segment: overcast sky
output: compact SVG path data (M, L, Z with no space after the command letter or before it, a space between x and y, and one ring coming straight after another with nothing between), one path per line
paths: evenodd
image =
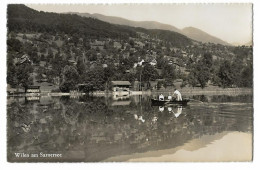
M27 4L27 6L37 10L60 13L67 12L93 13L97 13L109 16L116 16L136 21L157 21L163 23L172 25L180 29L191 26L198 28L210 34L230 43L246 43L252 40L252 4L136 4L126 5L122 4L106 5L89 5L91 4L83 5L60 5L48 4L50 5L43 4L39 5L33 4Z

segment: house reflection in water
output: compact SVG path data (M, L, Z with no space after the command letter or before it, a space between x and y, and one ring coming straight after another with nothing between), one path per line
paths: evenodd
M113 101L111 105L112 106L123 106L130 105L131 101L129 100L125 100L127 101L121 100L123 101Z
M129 96L130 98L129 94L130 93L123 95L113 94L112 98L113 96L113 100L129 100Z
M125 106L130 104L131 103L129 93L123 95L121 94L117 94L113 93L112 99L114 100L112 101L111 106Z

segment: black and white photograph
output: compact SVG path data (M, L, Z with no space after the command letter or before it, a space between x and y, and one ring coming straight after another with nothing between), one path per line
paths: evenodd
M17 3L6 5L6 99L6 158L9 163L22 162L86 162L203 162L252 162L254 146L254 112L253 23L253 3L204 3L124 4L64 4Z

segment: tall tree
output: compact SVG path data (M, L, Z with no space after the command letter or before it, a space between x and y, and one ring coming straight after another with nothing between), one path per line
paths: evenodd
M66 65L63 70L62 74L63 78L63 82L61 83L60 90L63 92L69 92L71 90L75 90L76 88L76 86L78 82L79 75L76 68L73 66Z
M211 77L212 67L213 60L212 59L212 55L208 53L205 53L202 58L196 64L192 66L191 72L188 79L190 80L188 81L192 84L193 88L198 82L200 84L201 88L204 88Z
M85 74L86 72L86 67L83 61L82 57L79 57L76 67L77 67L77 72L78 70L79 75Z
M162 68L162 77L165 78L166 84L172 84L174 80L176 77L175 69L173 65L166 64L168 65L164 65L166 66Z
M218 75L220 79L221 85L224 87L228 87L232 85L233 83L233 76L232 67L230 61L226 60L220 65L220 68L218 74Z
M16 72L16 68L13 62L13 56L9 54L7 56L7 84L9 84L13 87L15 87L17 85Z
M244 87L253 87L253 68L252 64L248 64L241 73L242 85Z
M149 87L150 81L157 79L159 76L157 70L152 66L148 64L146 64L136 75L139 80L139 76L140 77L142 82L146 82L148 87Z
M98 90L104 90L105 88L105 78L104 69L101 67L95 67L95 68L90 70L85 74L83 82L84 82L85 86L85 87L84 91L86 92L90 92Z
M32 73L33 69L30 63L23 63L18 65L17 64L16 71L17 85L20 86L24 87L25 91L27 90L28 86L32 84L33 82L31 77L30 79L30 73Z

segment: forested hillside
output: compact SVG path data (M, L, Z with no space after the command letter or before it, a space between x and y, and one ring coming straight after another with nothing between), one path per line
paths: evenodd
M47 32L51 34L62 33L73 35L73 34L77 34L82 37L97 38L115 38L128 39L128 37L135 37L137 36L136 32L139 31L144 32L151 36L180 45L188 45L192 43L192 40L180 34L171 31L159 30L152 30L140 29L132 27L116 25L107 23L97 19L91 18L81 17L75 14L62 14L43 12L39 12L28 7L24 5L15 5L11 4L13 5L8 5L8 21L7 26L9 31L22 32Z

